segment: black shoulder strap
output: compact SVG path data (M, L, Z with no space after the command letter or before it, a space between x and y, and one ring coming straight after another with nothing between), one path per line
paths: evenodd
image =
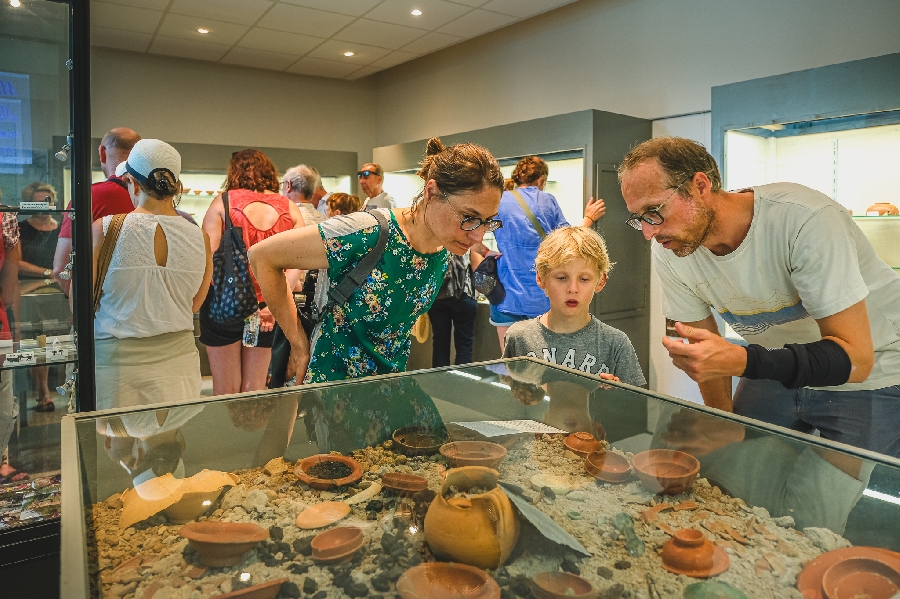
M374 267L383 254L388 241L390 224L387 219L380 210L374 210L368 213L375 217L379 225L379 233L377 242L373 250L363 257L353 270L343 277L336 287L329 292L330 299L337 305L343 305L362 284L371 273Z
M224 191L222 195L224 207L224 213L225 233L234 226L230 217L230 213L229 198L228 191Z

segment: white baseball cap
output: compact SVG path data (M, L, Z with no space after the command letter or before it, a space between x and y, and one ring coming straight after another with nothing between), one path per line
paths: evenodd
M116 175L120 176L127 172L143 185L150 186L149 177L154 173L160 171L169 171L177 182L180 178L181 158L177 150L166 142L156 139L141 139L133 147L126 161L120 164L116 169Z

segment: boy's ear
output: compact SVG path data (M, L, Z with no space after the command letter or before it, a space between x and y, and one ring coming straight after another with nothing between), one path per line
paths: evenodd
M604 273L601 279L598 283L595 290L595 293L599 293L605 286L608 277L608 273Z
M545 291L546 287L546 286L540 274L541 273L536 273L536 282L539 288L540 288Z

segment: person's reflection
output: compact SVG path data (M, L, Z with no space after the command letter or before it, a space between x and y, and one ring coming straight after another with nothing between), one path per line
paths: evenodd
M806 527L824 527L842 535L849 515L866 487L874 464L855 457L818 447L783 440L773 435L759 433L740 424L688 408L665 406L651 446L675 449L691 454L701 462L700 475L752 506L765 507L773 517L791 515L798 529Z
M232 424L237 428L247 431L264 430L250 465L240 467L261 467L274 458L283 456L290 442L298 412L298 393L283 393L276 396L267 396L230 401L226 405Z

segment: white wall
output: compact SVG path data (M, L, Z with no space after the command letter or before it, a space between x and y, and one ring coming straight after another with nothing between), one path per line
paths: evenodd
M357 151L361 164L371 158L374 141L373 81L352 82L118 51L93 47L91 68L92 136L100 137L113 126L132 127L143 136L179 142L351 151Z
M892 53L900 51L900 3L895 0L790 0L581 0L567 6L374 75L378 88L376 145L380 146L587 109L599 109L647 118L653 118L710 109L710 87L760 77Z

